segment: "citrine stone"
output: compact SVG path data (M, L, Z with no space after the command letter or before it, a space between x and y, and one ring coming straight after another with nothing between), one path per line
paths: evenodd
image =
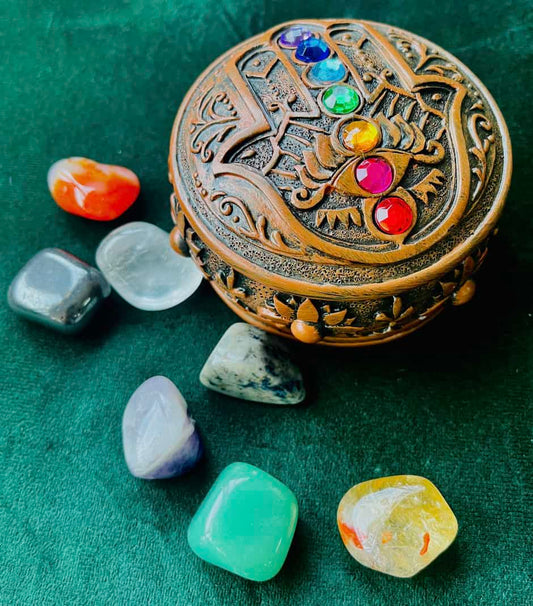
M99 163L86 158L72 157L57 161L50 168L48 174L48 187L55 202L65 211L86 218L99 221L109 221L115 219L124 213L136 200L140 191L140 183L135 173L124 167Z
M391 235L399 235L408 231L412 225L413 221L413 212L410 206L402 198L396 197L389 197L382 200L376 205L374 213L374 220L379 229L385 233Z
M360 96L356 89L347 85L334 85L325 90L322 98L322 102L325 108L332 113L338 115L342 115L350 113L356 110L360 104Z
M380 157L373 157L362 160L357 166L355 170L355 175L357 182L362 188L370 193L375 194L383 193L392 185L393 179L393 170L388 161Z
M313 65L309 72L309 77L312 82L319 84L330 84L343 80L347 73L346 68L342 62L336 57L331 57Z
M247 463L233 463L222 471L192 519L188 531L188 542L194 553L206 561L247 579L255 581L267 581L279 572L285 560L294 535L298 516L297 500L291 490L281 482L267 473Z
M339 504L337 520L341 538L348 551L357 561L365 566L396 577L411 577L424 568L449 547L456 537L458 526L454 513L433 483L423 477L408 475L400 475L375 479L357 484L346 493Z
M379 144L381 136L380 131L375 125L370 122L363 120L355 120L345 125L342 130L341 137L344 147L349 150L356 153L361 154L369 152Z
M298 46L295 52L295 55L298 60L307 63L313 63L321 61L325 59L329 56L331 51L326 43L323 39L316 37L310 37L310 38L303 40Z
M281 34L279 39L279 43L283 46L287 48L297 48L301 42L310 38L314 35L313 31L304 26L299 25L295 25L290 27Z

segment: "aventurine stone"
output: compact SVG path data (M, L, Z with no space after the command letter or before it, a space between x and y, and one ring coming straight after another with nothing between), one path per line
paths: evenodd
M188 415L186 402L179 390L169 379L163 376L154 376L142 383L132 395L124 412L122 424L123 450L128 468L134 476L145 479L162 479L180 475L193 467L201 457L203 449L194 421Z
M246 323L236 323L227 330L209 357L200 374L200 381L204 386L224 394L247 400L276 404L297 404L305 398L305 390L300 370L291 362L286 346L276 337Z
M206 561L252 581L267 581L279 572L285 560L293 538L298 518L298 507L296 498L290 489L281 482L264 471L246 463L233 463L224 469L215 482L193 518L188 529L188 542L195 554Z
M454 540L458 529L456 517L438 489L428 480L420 476L401 475L375 479L357 484L346 493L339 504L337 519L341 537L349 553L363 565L396 577L411 577L424 568L449 547Z
M83 261L65 251L54 247L42 250L26 263L11 283L8 293L8 303L16 313L28 319L66 333L75 333L84 328L93 316L103 301L110 293L110 287L101 273Z
M184 301L196 291L202 280L202 274L191 259L179 256L172 250L169 240L169 234L153 224L142 222L132 222L121 226L110 233L100 244L96 253L96 263L111 285L123 299L138 309L153 311L169 309Z

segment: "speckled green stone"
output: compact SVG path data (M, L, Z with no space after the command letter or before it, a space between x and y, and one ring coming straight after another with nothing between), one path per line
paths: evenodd
M278 480L262 470L245 463L233 463L224 469L215 482L193 518L188 529L188 541L191 548L199 557L210 563L253 581L265 581L274 577L280 570L285 560L294 535L298 516L297 500L291 490Z
M350 113L356 110L360 104L360 97L357 91L353 87L345 85L334 85L326 89L323 94L322 101L325 108L332 113L342 115Z

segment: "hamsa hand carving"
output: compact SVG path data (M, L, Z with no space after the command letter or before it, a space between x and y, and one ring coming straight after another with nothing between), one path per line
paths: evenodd
M219 220L228 228L277 253L337 264L363 263L376 264L396 262L422 252L443 238L463 217L471 200L467 129L460 115L466 91L461 74L435 55L428 59L427 49L408 47L390 30L385 32L369 23L354 23L311 26L310 46L322 48L323 57L311 60L277 31L263 44L242 47L217 75L217 89L196 99L196 119L191 122L192 153L196 155L195 185Z

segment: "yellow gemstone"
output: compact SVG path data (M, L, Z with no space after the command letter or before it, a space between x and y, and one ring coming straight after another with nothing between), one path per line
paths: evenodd
M344 146L349 150L358 153L365 153L370 151L376 147L380 141L380 131L373 123L362 120L354 120L343 127L341 136Z
M337 520L341 537L350 554L360 563L368 567L396 577L412 577L424 568L449 547L456 537L458 526L454 513L433 483L423 477L407 475L400 475L375 479L357 484L346 493L339 504Z

